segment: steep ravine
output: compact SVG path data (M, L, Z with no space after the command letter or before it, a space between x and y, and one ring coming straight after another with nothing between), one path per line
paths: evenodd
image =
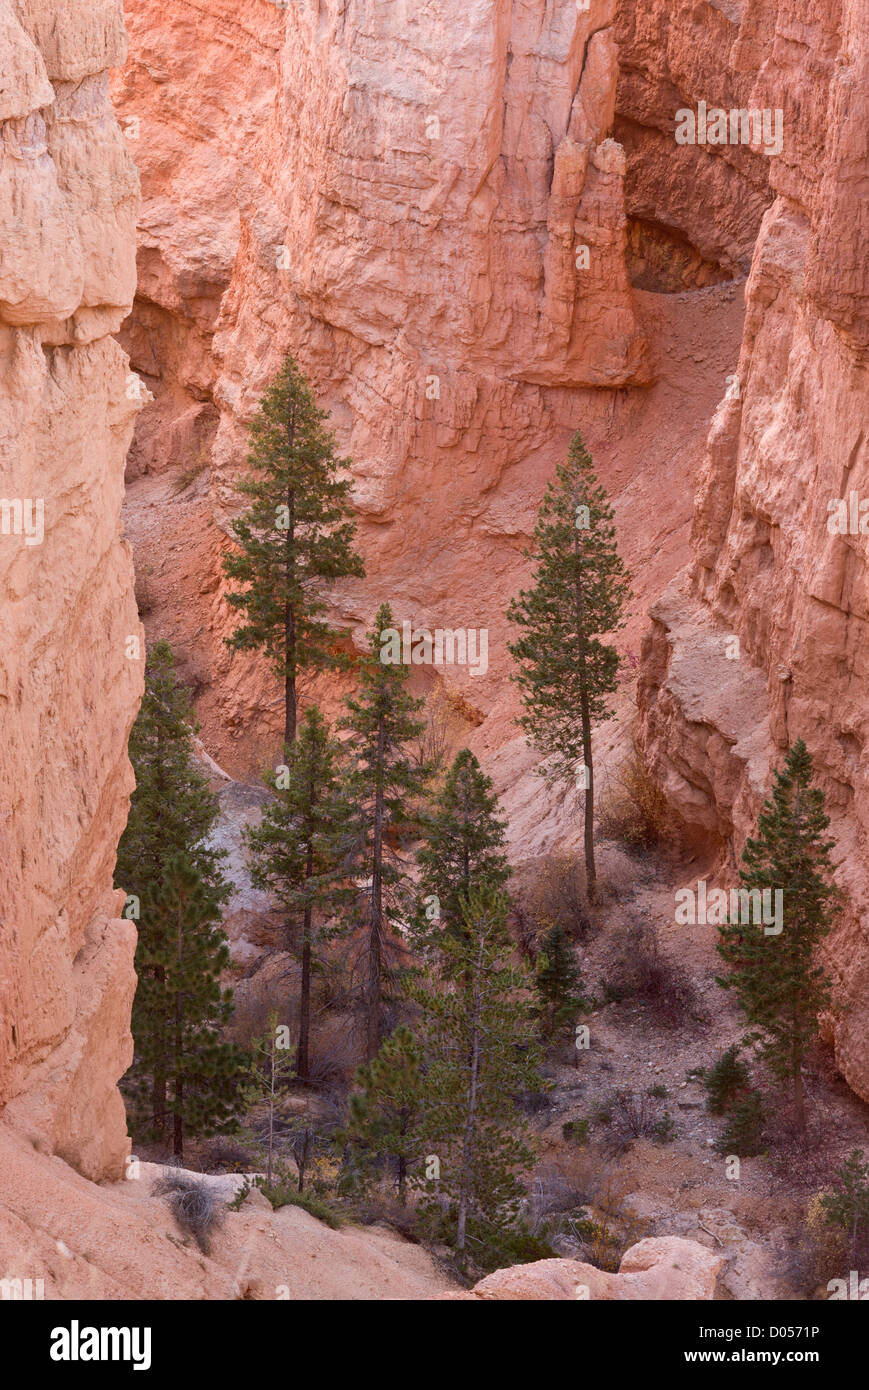
M330 1231L297 1208L273 1212L255 1195L221 1230L210 1258L181 1241L165 1205L149 1195L149 1165L131 1165L118 1079L130 1061L134 931L111 880L132 782L125 744L142 689L142 630L171 640L196 696L205 746L235 777L255 778L278 745L280 696L259 660L226 652L229 621L220 568L251 409L285 351L296 353L350 458L368 577L333 594L331 620L357 642L381 598L413 622L489 629L489 671L454 675L475 716L467 732L504 801L516 862L579 840L576 807L546 791L515 726L503 611L527 572L521 555L542 489L574 428L581 428L612 498L636 599L620 644L635 668L642 741L695 865L730 874L776 761L797 734L810 743L832 812L845 905L827 949L837 988L827 1033L849 1086L869 1100L866 689L867 570L865 536L829 533L829 500L866 492L866 272L855 251L865 215L866 43L858 0L820 0L810 17L792 0L543 0L446 1L435 8L303 0L286 11L265 0L127 0L128 58L120 0L0 0L0 374L2 494L44 504L44 534L31 546L22 527L0 536L0 1277L43 1278L49 1298L438 1298L457 1291L430 1254L383 1229ZM566 1261L496 1273L476 1298L573 1298L583 1277L597 1298L762 1297L782 1213L753 1172L738 1197L712 1172L695 1094L682 1104L694 1152L633 1158L636 1193L663 1224L611 1275ZM783 153L673 146L673 112L701 101L782 108ZM647 1072L645 1023L600 1015L592 1089ZM597 743L604 777L617 769L638 716L632 680ZM625 889L625 901L655 915L667 907L673 885L649 880ZM710 977L711 939L680 941L666 943ZM671 1088L694 1057L657 1039ZM837 1097L841 1133L859 1133L859 1101ZM738 1205L760 1244L727 1225ZM570 1113L569 1088L559 1093L554 1129ZM331 711L340 691L327 683L315 691ZM729 1283L717 1284L728 1239Z
M142 414L131 459L127 525L137 553L147 626L170 637L185 655L209 746L232 773L257 774L278 740L280 696L256 660L228 655L219 560L244 451L243 428L263 383L287 348L297 354L350 457L369 578L334 594L333 621L357 637L384 596L402 619L489 628L489 675L455 678L483 719L472 736L510 812L514 852L522 856L577 837L573 809L546 796L514 726L503 609L525 574L521 553L541 490L574 427L581 427L616 506L620 540L635 579L635 613L622 641L632 660L643 649L640 689L643 743L686 837L731 871L781 750L801 733L811 746L832 811L848 905L828 946L837 992L828 1031L850 1085L867 1097L866 784L865 544L860 536L829 537L827 503L865 482L865 278L852 221L865 217L865 46L856 3L823 0L808 20L790 0L642 0L514 6L503 0L446 18L357 6L348 24L331 2L278 16L260 3L178 5L169 18L153 0L132 0L132 55L114 88L124 124L135 122L143 189L139 296L122 338L157 398ZM774 155L743 145L675 145L674 113L702 102L780 112L783 148ZM623 720L601 732L602 756L619 761ZM741 637L740 662L724 658L721 634ZM587 244L590 269L575 270L570 250Z

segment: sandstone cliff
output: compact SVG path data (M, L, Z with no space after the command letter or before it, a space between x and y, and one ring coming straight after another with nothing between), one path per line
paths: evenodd
M141 691L142 665L127 641L142 637L133 599L130 551L120 537L123 465L137 406L128 385L128 360L112 336L130 309L135 285L134 244L138 183L109 99L107 69L124 61L126 48L120 0L77 0L60 8L49 0L2 0L0 7L0 290L0 661L0 1100L4 1120L42 1149L59 1154L88 1176L120 1175L128 1147L124 1110L115 1084L131 1058L129 1011L134 985L132 923L118 919L124 900L111 888L116 845L124 824L132 781L125 744Z
M742 23L729 28L729 66L740 71L763 55L751 101L783 109L783 153L767 160L772 200L761 221L746 290L747 316L734 386L716 410L700 471L692 536L693 564L653 609L640 686L645 744L672 804L686 826L731 872L787 744L802 736L815 758L837 841L838 878L847 902L826 950L837 989L828 1028L844 1077L865 1098L869 1098L869 917L865 908L869 878L869 727L867 723L869 582L865 530L836 524L836 502L869 496L867 441L868 270L858 251L866 236L867 42L864 5L849 2L820 4L809 23L783 1L745 6Z

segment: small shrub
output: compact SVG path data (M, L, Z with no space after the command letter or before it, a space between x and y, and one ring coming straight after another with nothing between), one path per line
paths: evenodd
M676 1129L671 1116L666 1112L661 1116L657 1100L647 1095L636 1095L621 1089L615 1093L611 1101L611 1121L607 1146L617 1153L625 1152L634 1140L642 1138L659 1143L668 1143L675 1137Z
M299 1192L291 1175L285 1172L269 1183L261 1178L255 1178L254 1183L276 1210L288 1205L298 1206L333 1229L338 1229L344 1224L341 1216L320 1196L313 1192Z
M221 1209L210 1186L206 1183L184 1172L167 1169L155 1182L152 1188L153 1195L166 1196L167 1203L181 1229L193 1236L202 1253L209 1254L211 1238L221 1219Z
M588 1143L590 1123L587 1118L579 1118L565 1123L562 1127L562 1137L566 1141L582 1145Z
M244 1180L238 1189L234 1197L226 1202L226 1206L227 1210L236 1211L240 1210L246 1198L255 1185L249 1177L245 1176Z
M805 1218L801 1228L798 1253L799 1273L805 1282L805 1295L811 1295L819 1285L823 1289L831 1279L844 1277L853 1265L849 1258L848 1235L843 1227L831 1226L822 1202L831 1194L821 1191L808 1201Z
M698 1018L698 1002L693 983L681 967L661 952L657 935L649 923L641 922L629 927L624 934L621 948L604 983L605 994L614 1003L629 997L640 998L648 1005L660 1023L667 1027L679 1027L688 1018Z
M172 487L172 495L177 496L189 488L192 484L210 465L210 452L205 442L202 442L197 456L193 463L183 470L175 480Z
M765 1116L762 1098L757 1091L749 1091L732 1107L728 1124L715 1146L718 1152L725 1155L734 1154L740 1157L748 1157L758 1155L763 1149L763 1135L765 1123Z
M657 1099L663 1099L668 1097L670 1093L666 1085L658 1083L647 1089L647 1094L651 1097Z
M532 960L536 957L546 936L558 927L571 942L582 940L590 933L591 923L585 887L584 867L570 854L550 854L527 864L514 876L512 923L520 948Z
M859 1247L869 1245L869 1167L861 1150L854 1149L835 1174L836 1190L820 1197L820 1206L827 1224L844 1232L847 1236L849 1255L852 1266L857 1262Z
M707 1093L707 1109L710 1114L723 1115L750 1086L750 1075L747 1065L738 1058L739 1044L732 1044L703 1076L703 1083Z
M672 1142L676 1136L677 1131L675 1123L669 1112L665 1112L663 1116L655 1123L653 1130L653 1136L656 1142L663 1144Z
M628 849L649 849L665 841L669 833L671 815L664 793L649 771L638 743L635 738L631 751L615 780L606 790L601 798L598 814L598 829L604 837L621 841Z
M538 1231L532 1231L526 1222L519 1220L515 1224L502 1227L486 1227L470 1234L470 1242L473 1253L474 1262L482 1268L489 1270L556 1257L557 1252L550 1243L551 1228L546 1222Z
M628 1248L649 1234L649 1223L626 1204L625 1178L608 1173L594 1187L590 1201L591 1211L589 1219L581 1219L574 1224L573 1231L580 1241L584 1258L597 1267L610 1272L617 1272L623 1255Z
M253 1166L253 1160L249 1151L242 1145L227 1138L217 1137L209 1143L205 1152L205 1159L208 1171L217 1171L233 1173L246 1171Z

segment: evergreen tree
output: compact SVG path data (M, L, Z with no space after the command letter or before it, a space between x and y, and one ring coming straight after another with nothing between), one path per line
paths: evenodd
M248 829L246 839L251 859L251 875L254 886L273 893L290 919L301 918L301 973L296 1071L302 1081L310 1076L311 977L314 963L315 917L327 918L347 902L346 863L350 846L351 807L339 768L340 746L316 706L305 711L296 742L284 748L285 765L265 778L273 791L259 825Z
M148 978L140 1001L139 1020L148 1012L143 1037L151 1036L149 1021L155 1021L161 1038L168 1034L170 1043L167 1071L171 1085L172 1153L182 1160L185 1135L199 1137L232 1131L236 1126L236 1114L243 1101L243 1087L249 1058L240 1048L221 1039L220 1031L232 1017L232 992L221 988L220 974L230 962L226 937L219 925L226 891L201 877L188 851L181 851L167 862L154 913L161 924L160 942L149 941L148 958L152 967L162 968L162 987L154 988ZM134 1010L134 1040L137 1017Z
M286 1026L279 1024L278 1010L270 1011L264 1034L252 1041L247 1100L249 1105L264 1103L268 1120L267 1159L266 1182L271 1185L273 1175L275 1118L283 1086L293 1076L293 1068L288 1049L282 1044Z
M491 779L484 774L475 755L464 748L455 757L430 814L424 818L423 845L416 857L421 870L419 885L421 902L417 915L417 935L422 945L438 943L441 930L459 935L463 930L463 905L472 887L503 889L511 873L504 852L506 821L499 811L497 796L493 792Z
M629 594L629 580L617 550L612 508L593 470L592 461L578 432L571 441L567 463L558 466L556 480L546 488L534 532L534 546L524 554L535 562L534 588L521 591L508 610L508 619L523 629L519 639L508 647L520 667L515 675L526 710L519 723L541 754L550 777L577 777L579 759L583 765L578 784L585 789L585 857L588 898L595 900L594 795L592 724L613 717L606 698L616 690L619 659L615 648L600 640L600 635L615 632L624 625L623 608Z
M582 977L570 939L562 924L556 922L545 936L535 963L535 989L537 997L537 1013L544 1038L551 1039L567 1026L574 1024L577 1014L587 1009L589 1003L582 991Z
M856 1264L859 1238L862 1232L869 1230L869 1167L861 1150L854 1149L835 1174L838 1185L837 1191L822 1196L819 1201L827 1223L845 1231L848 1237L850 1262L852 1266Z
M735 1154L740 1157L755 1156L762 1152L766 1119L762 1098L756 1090L747 1090L734 1102L729 1112L727 1125L715 1146L717 1151L723 1155Z
M380 607L360 671L359 699L348 698L344 727L352 731L347 746L356 763L348 782L356 808L356 870L365 883L366 981L365 985L366 1061L376 1058L383 1035L384 982L392 972L391 960L399 946L395 930L406 918L408 877L407 868L395 846L412 817L412 800L424 793L428 769L415 761L407 744L421 734L424 725L418 714L425 702L412 697L407 690L409 671L405 666L382 660L382 634L394 626L389 604Z
M235 649L264 649L285 689L285 743L292 743L296 736L298 674L307 669L337 669L345 664L323 619L326 608L322 592L332 582L343 577L364 575L363 562L353 549L354 525L348 518L350 482L337 476L350 462L336 457L334 436L323 427L327 415L316 406L310 387L291 356L265 392L250 428L250 476L237 483L238 491L253 500L250 509L231 524L241 552L224 556L225 575L243 587L229 594L228 603L246 616L227 643Z
M831 871L829 854L834 842L823 838L830 821L825 813L823 792L812 785L813 761L801 739L788 752L784 769L775 773L773 792L760 813L757 839L747 839L739 878L746 889L782 893L782 931L769 933L759 921L752 923L728 922L719 927L718 951L731 970L719 983L733 990L752 1030L747 1036L777 1078L791 1082L798 1125L805 1127L804 1063L808 1049L818 1033L818 1016L829 1004L830 986L822 966L816 962L816 947L831 928L831 903L836 893L828 877Z
M423 1100L422 1058L420 1046L407 1025L400 1025L383 1044L372 1062L359 1068L356 1075L356 1088L349 1097L349 1120L344 1137L346 1141L365 1150L368 1154L385 1156L394 1163L399 1202L404 1207L410 1170L423 1154L420 1125Z
M175 1154L182 1157L185 1134L201 1136L231 1130L245 1059L238 1048L221 1040L219 1031L231 1014L231 992L220 989L219 976L229 957L225 937L218 924L229 891L220 868L220 855L205 842L217 813L217 801L192 761L192 736L196 729L187 693L177 680L169 644L159 641L147 655L145 695L130 737L129 750L136 777L127 826L119 846L115 879L131 899L138 899L138 938L135 960L138 983L131 1016L136 1055L124 1083L136 1122L149 1137L171 1142Z
M527 971L512 964L513 949L506 927L507 899L488 888L472 889L465 907L462 934L444 934L442 950L452 959L441 986L430 984L416 993L423 1012L423 1043L425 1063L424 1130L426 1148L440 1160L439 1189L451 1202L449 1221L460 1267L464 1267L473 1241L492 1242L493 1232L504 1232L515 1219L525 1190L521 1179L533 1161L526 1126L515 1102L521 1093L540 1088L533 1023L528 997L530 982Z
M734 1044L726 1049L703 1077L703 1082L707 1095L707 1109L709 1113L719 1115L725 1113L750 1087L750 1077L748 1067L739 1057L739 1044Z

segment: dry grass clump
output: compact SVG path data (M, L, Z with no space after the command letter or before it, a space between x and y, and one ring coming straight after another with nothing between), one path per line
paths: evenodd
M620 841L631 850L651 849L665 842L670 837L672 818L664 793L649 771L636 737L631 751L613 782L603 792L598 803L597 824L601 836Z
M525 865L514 876L512 889L513 903L513 929L520 949L531 961L535 958L543 939L553 927L560 926L572 941L581 941L589 935L592 926L586 892L584 868L578 859L568 853L552 853Z
M187 1173L169 1168L153 1183L152 1194L166 1197L167 1203L181 1229L186 1233L193 1236L204 1255L210 1252L211 1238L222 1219L223 1207L217 1200L211 1186Z

